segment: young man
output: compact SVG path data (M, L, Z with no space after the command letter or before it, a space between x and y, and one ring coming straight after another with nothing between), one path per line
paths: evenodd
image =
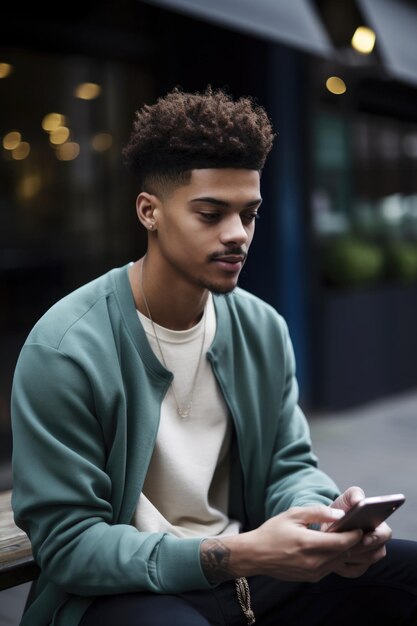
M108 273L65 297L47 312L30 333L17 364L13 389L14 472L13 504L17 524L28 532L41 573L34 600L22 619L23 626L114 626L189 626L264 624L363 624L415 624L417 619L416 552L412 542L388 542L391 532L386 523L364 536L360 529L337 534L323 531L365 494L356 486L340 495L332 480L319 470L311 446L306 420L297 404L294 358L285 321L269 306L236 286L248 252L261 202L260 174L274 137L266 112L247 98L235 101L222 91L191 95L176 90L137 112L132 135L123 155L139 179L137 217L148 232L148 248L145 257Z

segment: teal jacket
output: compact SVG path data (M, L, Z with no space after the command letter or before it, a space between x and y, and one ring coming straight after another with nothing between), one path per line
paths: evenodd
M16 367L12 393L13 459L13 505L16 524L29 534L35 559L42 570L35 599L23 617L22 626L75 626L95 595L148 590L157 593L171 593L210 587L201 567L199 553L201 538L177 538L168 534L139 532L131 523L156 440L161 404L173 377L153 354L137 315L126 266L111 271L58 301L35 325L23 347ZM229 515L242 521L244 529L253 529L270 517L291 507L320 502L327 504L339 493L334 483L319 470L311 446L306 420L297 404L294 356L285 323L273 308L238 287L231 295L214 297L217 320L216 334L207 356L234 421Z

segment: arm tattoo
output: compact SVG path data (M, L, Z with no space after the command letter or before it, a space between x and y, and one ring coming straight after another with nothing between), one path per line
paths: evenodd
M229 580L235 577L229 566L231 550L224 545L219 539L211 538L204 540L201 544L200 552L203 571L209 582L214 584Z

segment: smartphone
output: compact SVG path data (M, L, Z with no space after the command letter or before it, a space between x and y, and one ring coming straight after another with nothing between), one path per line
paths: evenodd
M405 501L405 496L402 494L392 494L383 496L369 497L365 498L348 510L342 518L336 521L328 528L328 532L341 532L361 528L365 533L373 530L398 509Z

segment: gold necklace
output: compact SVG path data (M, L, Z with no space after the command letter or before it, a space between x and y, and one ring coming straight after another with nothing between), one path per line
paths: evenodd
M183 406L179 404L176 395L173 382L171 383L171 387L176 405L177 409L177 413L182 419L186 419L190 416L193 404L193 400L196 383L202 357L205 342L206 328L206 306L203 313L204 320L203 329L203 336L198 361L193 380L189 402ZM155 325L152 318L146 297L143 285L143 280L144 258L141 263L140 280L140 287L148 316L152 326L153 331L163 363L166 369L169 370L162 349Z

